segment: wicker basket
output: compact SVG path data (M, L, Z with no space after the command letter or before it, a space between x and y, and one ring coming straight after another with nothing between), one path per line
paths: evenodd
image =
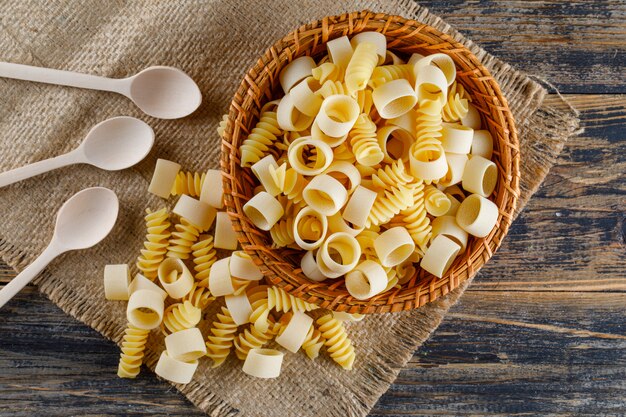
M490 259L509 229L519 193L519 147L513 118L499 87L488 71L470 51L447 35L429 26L397 16L365 11L325 18L303 26L276 42L246 74L230 106L227 126L222 143L221 166L223 172L226 206L243 247L262 269L268 282L282 288L295 296L329 309L354 313L395 312L417 308L446 294L474 275ZM238 148L258 119L263 104L282 94L277 75L285 65L299 56L308 55L318 58L325 52L325 42L341 36L354 34L364 31L377 31L386 35L389 49L401 53L410 54L415 52L425 54L443 52L452 57L457 67L457 79L468 91L481 115L484 127L490 131L494 139L494 160L499 170L497 187L492 196L500 212L496 227L485 239L470 238L466 251L458 256L446 275L441 280L418 268L416 275L400 289L393 289L363 302L352 298L345 288L344 280L328 280L321 283L311 282L299 270L300 252L289 249L274 249L270 247L271 239L268 233L256 229L243 213L242 207L252 195L256 180L249 169L240 168Z

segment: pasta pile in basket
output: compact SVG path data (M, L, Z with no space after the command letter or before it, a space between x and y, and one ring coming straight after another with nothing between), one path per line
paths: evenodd
M387 49L385 36L376 32L362 32L349 39L345 36L327 42L328 54L317 63L309 56L299 57L288 64L280 74L280 83L286 95L263 106L258 122L240 146L240 165L251 169L260 184L242 210L256 227L270 232L274 246L302 249L301 267L305 276L312 281L343 278L348 293L356 299L365 300L404 284L414 277L417 266L438 277L443 277L459 253L466 250L469 236L486 237L497 223L498 208L489 198L495 188L499 169L492 160L493 140L488 130L481 130L480 116L463 86L456 81L456 67L450 56L440 53L424 56L413 54L407 63Z
M118 376L131 379L138 375L149 335L153 329L164 335L166 350L162 352L155 370L158 376L176 383L190 383L201 357L207 356L215 367L222 365L234 349L237 358L244 361L243 370L254 377L277 378L281 369L283 353L275 349L265 349L265 345L273 341L291 352L304 351L309 358L315 359L324 347L331 358L345 369L352 369L355 353L342 321L359 321L364 317L356 314L318 312L316 321L306 313L318 307L288 294L279 288L261 284L262 273L249 256L242 251L237 251L238 241L227 213L223 210L222 174L215 169L203 174L181 172L179 164L159 158L149 191L163 198L180 195L171 215L166 208L155 211L146 210L145 222L147 234L145 243L136 263L137 273L131 282L129 265L105 265L104 288L108 300L128 300L127 311L128 326L123 337ZM199 328L206 308L219 298L223 300L216 315L207 319L211 324L205 338ZM219 259L218 251L232 251L230 256Z

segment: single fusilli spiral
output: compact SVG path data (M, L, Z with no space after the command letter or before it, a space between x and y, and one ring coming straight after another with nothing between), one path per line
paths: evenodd
M414 84L413 65L402 64L400 65L389 65L379 66L374 69L369 84L374 89L390 81L403 78L408 80L410 84Z
M118 367L118 376L122 378L134 378L139 374L144 355L144 350L150 330L139 329L129 324L126 330L123 338L120 357L120 361Z
M373 185L378 189L390 189L395 186L404 185L411 182L415 179L408 173L402 160L398 159L394 163L387 165L383 168L378 169L378 171L371 176Z
M274 309L278 312L282 312L297 311L302 312L309 311L319 308L316 305L309 303L290 294L278 287L273 286L268 288L267 292L268 306L269 309Z
M460 120L467 115L469 108L469 101L471 101L469 94L468 95L463 86L455 81L449 88L448 93L448 99L445 105L443 106L442 111L443 120L447 122L455 122Z
M328 62L327 62L323 63L317 67L312 69L312 75L315 80L322 84L329 80L332 81L339 81L343 80L344 72L340 65Z
M406 283L415 276L416 270L414 261L408 260L402 263L397 265L394 267L397 275L399 284L404 284Z
M277 113L273 111L266 111L261 114L258 122L240 147L241 155L241 167L250 167L269 153L270 147L273 143L277 141L282 132L278 124L277 117Z
M351 341L347 336L345 328L341 322L333 318L333 314L327 314L316 320L327 350L333 360L347 370L351 370L355 359L355 353Z
M365 90L374 70L378 63L378 57L375 44L364 42L357 45L347 67L345 75L345 83L349 94L353 95L356 91Z
M352 151L357 162L364 166L373 166L381 162L384 158L384 154L380 146L376 135L377 127L375 123L370 118L368 114L361 113L358 118L352 129L348 134L348 138Z
M290 244L295 242L293 231L294 219L293 217L284 217L270 229L270 233L272 238L273 244L277 247L284 247Z
M305 352L309 358L313 360L317 358L322 347L324 343L321 332L312 324L303 343L301 347Z
M428 100L418 108L416 122L416 140L411 146L409 151L416 160L424 162L430 162L438 159L444 152L441 140L442 132L441 103L437 100Z
M416 245L421 255L425 252L429 244L432 233L432 228L425 208L424 187L424 183L419 183L413 190L413 200L411 206L401 211L399 218L402 224L408 231Z
M443 214L449 209L450 205L450 201L448 197L441 191L432 185L426 185L424 191L425 207L428 213L436 217L437 217Z
M191 301L188 300L181 303L172 304L165 310L161 327L162 332L166 335L182 330L194 327L200 322L202 314L201 308L195 306Z
M224 137L223 136L228 124L228 114L224 114L226 115L223 115L221 120L218 125L217 129L216 129L219 136L222 137Z
M284 163L277 168L270 165L269 169L270 175L275 184L282 194L286 196L295 203L299 203L303 200L302 191L308 182L302 175L292 168L287 168L287 163Z
M196 281L200 283L200 286L208 287L208 279L211 267L217 260L217 254L214 248L214 238L210 235L204 235L199 237L199 240L190 247L193 261Z
M268 305L267 292L268 287L264 285L257 286L248 292L248 298L253 311L250 316L250 321L260 334L268 331L270 315L270 310Z
M374 243L375 239L379 236L379 233L375 231L370 229L366 229L356 236L356 239L359 244L361 251L362 256L366 259L371 259L376 258L376 253L374 247Z
M217 320L213 322L212 326L210 330L211 335L207 337L206 345L207 349L207 353L206 356L212 359L214 368L220 366L226 359L231 350L237 329L237 325L234 321L229 311L226 307L221 307L221 313L217 313Z
M253 324L249 326L249 328L244 330L244 332L238 334L234 341L236 357L241 360L245 360L250 350L253 349L262 347L274 338L278 330L278 326L273 319L270 319L270 325L265 332L260 332Z
M399 277L398 277L396 269L393 267L383 267L387 276L388 281L387 285L383 291L381 292L385 292L397 286L398 286Z
M407 185L400 185L380 193L376 199L366 222L366 227L370 227L372 225L379 225L387 223L396 215L411 205L413 200L413 193L412 188L408 187Z
M168 241L170 237L170 233L169 229L170 225L167 209L164 208L155 212L147 208L146 212L145 220L147 232L146 239L144 243L144 249L140 250L141 254L138 258L136 265L143 275L153 281L157 276L157 272L159 265L164 258L167 251Z
M177 174L173 187L172 186L171 194L176 195L180 195L185 194L194 197L199 197L201 193L202 187L206 176L206 172L201 174L197 172L194 173L190 172L182 172L182 171Z
M201 310L203 310L211 303L216 299L210 292L209 287L200 286L198 282L195 282L192 288L188 294L183 298L183 301L188 301Z
M200 234L197 228L184 218L181 218L179 223L174 226L176 231L172 232L167 249L167 257L182 259L188 259L192 251L192 247L198 238Z

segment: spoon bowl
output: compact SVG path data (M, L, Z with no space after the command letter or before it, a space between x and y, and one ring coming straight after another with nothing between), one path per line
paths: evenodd
M140 120L130 117L115 117L99 123L90 130L81 146L86 162L101 169L112 171L126 169L136 164L145 158L153 146L155 137L153 130L145 123Z
M64 250L73 250L89 248L98 243L108 235L115 224L119 210L119 203L116 194L107 188L99 187L83 189L65 202L58 212L53 239L53 243L58 243Z
M131 78L129 98L143 111L150 116L165 119L174 119L183 117L192 113L198 108L202 100L201 93L196 83L184 72L176 68L164 66L153 66L140 72Z

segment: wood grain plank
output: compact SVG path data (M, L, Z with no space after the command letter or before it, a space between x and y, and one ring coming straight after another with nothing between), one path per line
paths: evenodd
M588 1L584 0L566 1L559 0L543 1L521 1L457 0L437 1L419 1L419 3L439 15L469 38L474 40L492 54L508 62L514 62L519 69L547 79L565 93L626 93L626 74L623 70L626 65L626 3L618 0L604 1Z

